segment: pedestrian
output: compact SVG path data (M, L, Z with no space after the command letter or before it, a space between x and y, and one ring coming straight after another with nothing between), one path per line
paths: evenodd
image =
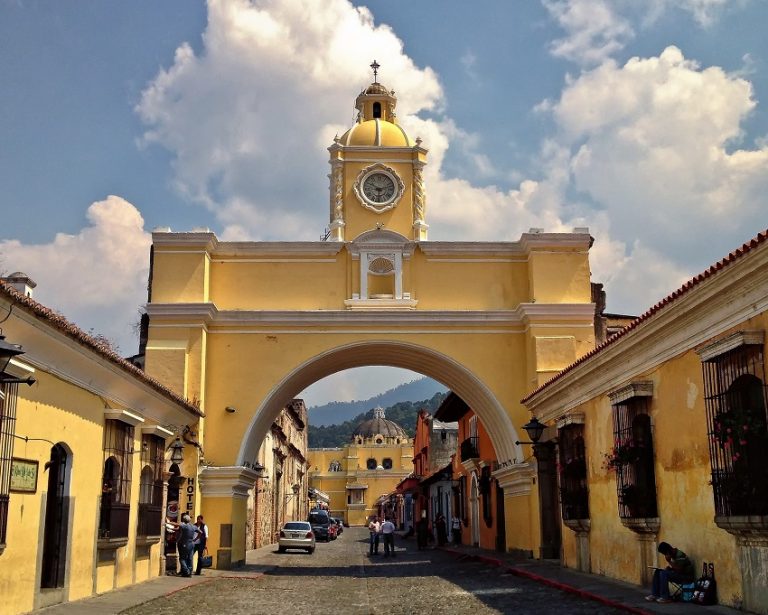
M453 515L451 522L451 526L454 544L458 547L461 543L461 521L457 515Z
M395 526L388 516L381 525L381 533L383 537L384 545L384 557L395 556L394 538Z
M187 514L182 515L182 524L171 522L177 529L177 543L181 572L181 576L186 577L190 577L192 573L192 561L195 548L195 543L198 537L199 531L196 525L192 524L190 516Z
M202 567L202 559L206 550L208 535L208 527L204 522L203 515L198 515L196 521L195 526L198 528L199 534L198 538L195 544L195 551L198 554L195 575L201 575Z
M655 568L652 583L652 593L644 598L645 600L664 604L672 602L669 592L669 582L673 581L679 584L684 583L691 583L694 579L695 574L692 562L685 553L666 542L661 542L658 546L658 552L664 556L668 564L667 568Z
M368 526L370 543L369 548L369 554L371 555L378 554L380 539L380 533L381 527L377 517L373 516Z
M418 550L425 550L427 547L429 532L429 524L427 518L427 511L425 510L421 512L421 517L417 523L416 530Z
M436 530L438 546L444 546L447 541L447 526L445 516L441 513L439 513L436 522Z

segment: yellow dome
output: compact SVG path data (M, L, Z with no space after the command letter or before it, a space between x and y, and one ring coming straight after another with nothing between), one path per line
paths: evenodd
M395 147L412 147L413 143L405 132L400 126L384 120L378 119L372 119L357 124L345 133L339 140L340 144L346 146L372 146Z

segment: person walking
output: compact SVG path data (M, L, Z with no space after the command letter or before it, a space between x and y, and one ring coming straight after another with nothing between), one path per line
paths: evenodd
M444 546L447 541L447 525L445 517L441 512L437 517L436 524L436 530L438 546Z
M173 525L177 527L177 545L181 572L181 576L186 577L191 577L193 565L192 563L195 546L196 541L200 532L196 525L192 524L190 516L187 513L182 516L182 524L172 522Z
M377 517L373 516L368 526L370 543L369 550L369 555L378 554L380 539L380 533L381 527Z
M206 546L208 537L208 527L204 522L203 515L198 515L196 521L195 526L198 528L199 534L198 538L195 544L195 551L198 554L195 575L201 575L202 567L202 559L206 550Z
M394 538L395 526L388 516L381 526L381 533L383 537L384 545L384 557L395 556Z
M429 523L427 517L427 511L423 510L421 513L421 517L417 523L416 530L418 551L424 550L427 548L429 532Z
M451 527L454 545L459 546L461 543L461 521L457 515L453 515L451 522Z

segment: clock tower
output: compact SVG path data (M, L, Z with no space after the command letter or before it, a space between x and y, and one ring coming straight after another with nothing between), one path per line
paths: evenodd
M371 67L374 72L374 81L357 96L355 104L358 113L355 125L329 146L331 171L330 176L330 239L336 241L351 241L366 231L377 229L387 229L412 240L426 240L428 226L425 220L426 198L423 175L427 152L421 145L421 139L412 140L398 124L395 112L397 100L394 93L377 81L378 64L374 61Z

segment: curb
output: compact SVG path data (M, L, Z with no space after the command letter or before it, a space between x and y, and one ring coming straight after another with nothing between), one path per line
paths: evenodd
M555 581L537 574L510 565L499 559L488 556L466 553L446 548L440 549L452 555L463 557L489 565L499 567L516 576L528 579L564 592L576 595L582 598L598 602L604 605L638 615L653 615L649 611L628 605L570 585Z

